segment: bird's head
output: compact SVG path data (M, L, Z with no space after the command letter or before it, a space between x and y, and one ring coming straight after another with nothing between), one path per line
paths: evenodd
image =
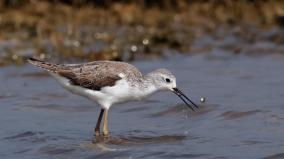
M170 91L176 94L179 98L183 100L183 101L187 106L193 110L194 110L192 106L188 103L191 103L194 107L198 108L198 106L189 99L182 91L177 88L176 79L176 78L168 69L164 69L164 68L162 69L158 69L150 73L149 76L151 76L152 80L153 80L154 84L157 88L159 90Z
M175 89L176 87L176 79L175 77L169 70L165 69L158 69L156 70L151 73L151 77L152 77L154 83L158 90L168 90L172 91L174 87Z

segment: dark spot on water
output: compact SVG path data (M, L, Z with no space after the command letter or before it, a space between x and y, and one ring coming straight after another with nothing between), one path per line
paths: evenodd
M100 140L94 140L94 143L98 143L102 142L115 145L136 145L156 144L177 142L185 140L188 137L181 135L162 135L160 136L124 136L112 137L106 140L98 139Z
M8 94L0 94L0 99L3 99L16 97L16 95L7 93Z
M70 140L71 138L64 136L51 136L47 135L43 132L39 132L27 131L25 132L10 136L4 138L4 140L8 140L19 141L31 143L35 144L36 143L45 143L49 141L67 140Z
M75 150L76 149L70 148L63 148L56 145L48 145L46 146L45 146L39 149L38 152L43 154L54 155L64 154L69 153Z
M245 117L259 113L264 112L261 110L253 110L244 112L231 111L227 111L221 114L220 117L223 117L223 119L228 120L236 119Z
M261 144L270 143L268 142L259 141L253 140L245 140L240 142L244 145L250 145Z
M37 132L28 131L14 135L3 138L6 139L17 139L29 137L37 135L42 135L45 133L41 132Z
M7 140L8 140L25 141L33 143L42 143L46 142L46 139L48 138L45 137L43 132L36 132L28 131L26 132L25 132L14 135L3 138Z
M284 157L284 153L280 153L276 154L262 158L265 159L283 159Z
M16 154L20 154L28 152L29 151L33 149L29 148L27 149L26 149L14 152Z

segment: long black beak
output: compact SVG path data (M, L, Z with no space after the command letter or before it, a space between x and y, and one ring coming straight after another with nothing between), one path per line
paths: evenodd
M195 111L193 107L187 102L189 101L195 108L199 108L196 104L191 101L188 97L177 88L173 88L174 91L173 91L178 97L179 95L179 97L188 107L194 111Z

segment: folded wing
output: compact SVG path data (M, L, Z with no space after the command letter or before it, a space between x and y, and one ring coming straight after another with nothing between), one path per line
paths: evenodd
M55 73L70 80L70 81L73 85L77 85L85 88L99 91L102 88L108 86L114 86L116 81L122 79L119 75L120 71L125 71L120 69L116 66L123 65L121 64L113 64L116 62L102 61L98 61L82 64L56 64L50 63L36 59L32 58L31 58L27 61L34 65L44 69L50 72Z

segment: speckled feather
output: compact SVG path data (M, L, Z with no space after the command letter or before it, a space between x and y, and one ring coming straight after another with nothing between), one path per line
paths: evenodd
M32 64L42 68L53 73L55 73L70 80L72 84L80 86L93 90L101 90L101 88L108 86L113 86L117 80L123 79L121 75L125 76L125 79L130 80L129 83L135 83L135 79L137 81L141 80L142 75L138 69L134 66L127 63L122 62L108 61L97 61L81 64L53 64L35 59L32 58L28 60Z

